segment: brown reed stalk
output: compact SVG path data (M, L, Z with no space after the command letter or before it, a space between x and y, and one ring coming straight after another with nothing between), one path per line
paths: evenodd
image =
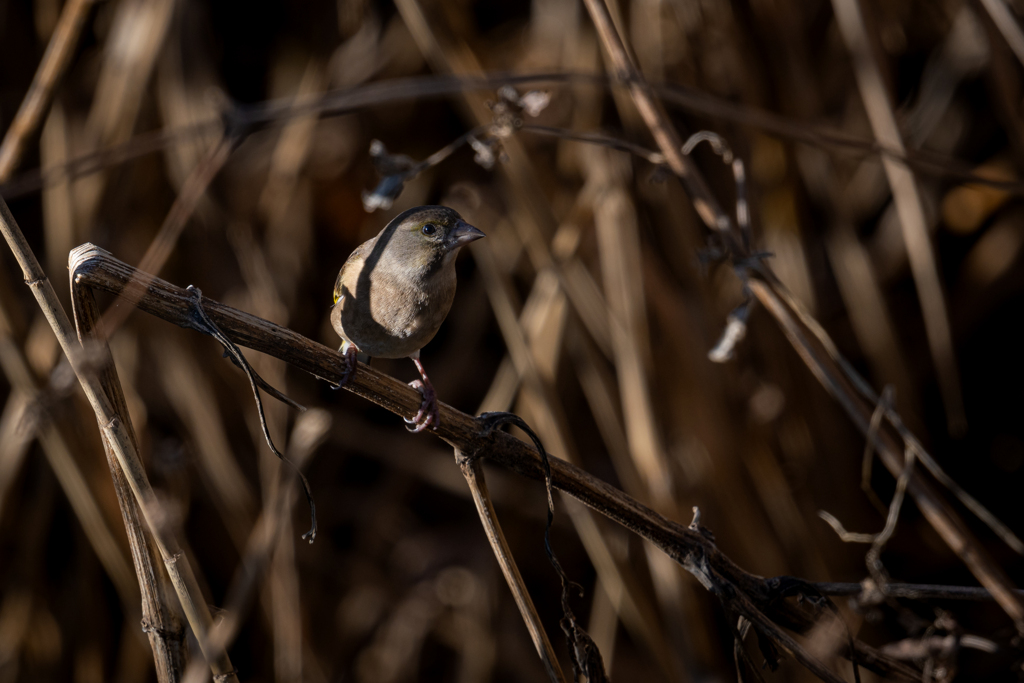
M187 559L182 553L174 536L160 521L160 514L155 496L140 460L119 384L114 383L109 349L104 342L99 347L106 383L89 363L83 342L79 340L50 283L4 201L0 197L0 230L19 263L25 279L49 323L73 369L96 415L105 444L112 450L121 471L125 476L167 570L186 616L202 646L213 619ZM215 674L229 680L237 680L229 658L224 654L209 663ZM155 651L159 666L176 671L180 669L181 655L172 650ZM174 640L173 630L169 630L160 640ZM83 327L90 326L90 321L84 321Z
M69 64L89 10L96 0L70 0L65 5L32 83L5 135L0 148L0 184L7 181L19 162L26 140L36 129L52 97L55 86Z
M523 619L549 678L556 683L564 683L565 678L549 638L517 566L513 555L497 519L497 514L490 496L479 457L468 457L456 447L455 457L468 485L485 533Z
M952 434L962 434L967 428L960 378L954 350L947 306L919 187L912 171L908 166L887 157L881 158L898 215L924 319L927 337L947 415L948 427ZM858 0L833 0L832 4L838 26L850 53L859 90L875 136L881 146L904 154L905 146L897 124L896 117L888 98L880 69L875 60Z

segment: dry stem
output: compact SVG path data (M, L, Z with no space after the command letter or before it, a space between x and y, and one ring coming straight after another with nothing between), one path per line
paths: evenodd
M0 229L21 266L24 277L71 364L97 417L105 442L112 450L130 486L164 562L186 615L201 645L213 620L189 564L169 530L160 522L154 492L150 486L130 432L130 422L115 409L97 375L87 363L73 327L58 299L55 292L4 201L0 197ZM230 661L225 655L210 663L215 675L235 679ZM109 349L102 345L103 355L109 359Z
M18 163L26 139L36 128L52 96L54 87L67 66L72 55L88 11L95 0L70 0L65 6L30 87L0 146L0 183L5 183Z
M466 457L460 450L456 449L455 454L456 460L468 484L485 533L526 625L536 649L551 680L560 683L565 681L556 655L513 557L509 546L498 522L495 509L489 494L479 458Z

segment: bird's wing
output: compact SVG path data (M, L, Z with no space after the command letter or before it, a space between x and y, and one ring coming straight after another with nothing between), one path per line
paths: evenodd
M371 251L376 238L374 238L363 243L353 251L343 265L339 272L334 289L333 295L334 303L336 304L344 297L343 288L343 284L346 280L350 281L353 276L357 276L361 270L367 256Z

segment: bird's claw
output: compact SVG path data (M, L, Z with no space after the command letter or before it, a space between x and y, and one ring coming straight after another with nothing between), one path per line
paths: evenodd
M357 369L357 359L358 349L353 345L349 345L344 354L344 363L341 378L337 384L330 385L333 390L339 390L350 382L355 376Z
M425 383L420 380L414 380L408 384L422 393L423 399L419 410L411 420L403 418L407 426L407 430L413 433L418 433L429 427L436 430L440 423L439 408L435 391L429 382Z

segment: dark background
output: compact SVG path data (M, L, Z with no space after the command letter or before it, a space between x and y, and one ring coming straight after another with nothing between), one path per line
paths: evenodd
M520 132L507 164L484 170L466 147L415 179L387 212L365 213L360 197L379 180L368 156L370 140L421 160L474 126L487 94L405 100L315 121L289 116L245 138L219 173L159 275L336 347L327 317L334 277L349 252L406 207L450 203L489 236L458 260L459 292L446 324L422 355L442 401L462 410L511 409L532 423L559 457L548 411L532 389L488 392L513 376L482 269L490 257L521 308L545 275L528 242L538 235L557 253L556 227L579 239L572 256L607 302L616 296L611 255L597 234L611 195L622 198L619 233L638 245L626 287L639 305L629 344L640 365L596 345L572 307L556 301L530 338L578 464L685 524L697 505L722 550L750 573L855 582L865 577L864 546L844 545L815 512L826 509L852 531L878 532L885 519L859 487L864 439L799 359L769 315L755 308L734 362L716 366L705 357L743 293L731 269L703 265L704 229L676 181L654 179L651 164L621 152ZM1020 316L1024 294L1021 190L964 184L965 172L1015 182L1024 168L1021 66L980 3L895 0L861 4L905 144L936 162L917 175L944 289L956 365L934 363L898 221L846 49L827 1L638 0L611 4L648 80L687 86L704 103L731 102L740 113L727 118L669 105L679 131L713 130L724 136L747 164L755 240L777 273L876 388L893 383L899 412L947 473L1012 529L1020 531L1024 449ZM441 73L603 73L604 63L588 14L575 0L523 2L232 2L109 0L92 7L51 109L2 193L68 308L67 250L89 240L129 263L138 263L186 176L217 138L219 114L233 106L306 97L376 81ZM489 548L451 452L431 435L406 435L398 417L251 351L253 364L274 386L332 418L325 441L305 467L318 505L320 534L313 547L299 541L309 517L301 498L230 655L243 680L540 680L544 674ZM33 430L42 421L54 421L126 562L127 545L94 421L10 255L3 253L0 292L11 328L0 333L24 354L45 391L21 413L4 375L0 452L0 680L153 680L152 658L113 581L101 565ZM221 605L277 463L261 437L246 380L214 342L136 311L111 340L152 482L171 512L211 605ZM553 543L569 575L586 589L572 607L601 646L613 680L732 680L732 627L698 582L621 529L598 519L597 531L618 569L602 577L560 498ZM856 635L875 646L925 634L944 610L960 630L995 642L995 654L965 648L945 666L962 680L1017 680L1022 658L1008 617L993 603L910 603L855 610L842 605ZM550 634L563 657L558 580L543 554L544 495L540 484L487 469L501 521ZM7 128L27 89L62 8L58 0L0 0L0 129ZM627 95L592 83L545 85L553 101L533 123L654 144ZM895 581L976 586L969 572L908 501L882 560ZM138 136L160 129L183 131L162 148L72 179L57 173L39 188L38 172L106 148L136 149ZM672 477L667 501L643 484L640 436L624 427L636 410L653 419L657 460ZM724 206L736 201L728 169L704 147L694 154ZM1015 582L1024 562L962 508L978 537ZM959 373L965 427L945 406L936 371ZM268 401L270 429L285 444L298 416ZM839 130L857 144L808 144L798 132ZM887 504L895 480L876 462L870 485ZM406 381L416 376L409 361L379 361L375 366ZM757 109L783 116L791 135L758 126ZM595 376L613 400L607 415L593 409ZM773 679L809 677L789 660ZM639 376L648 398L621 397ZM842 264L860 260L862 271L845 275Z

